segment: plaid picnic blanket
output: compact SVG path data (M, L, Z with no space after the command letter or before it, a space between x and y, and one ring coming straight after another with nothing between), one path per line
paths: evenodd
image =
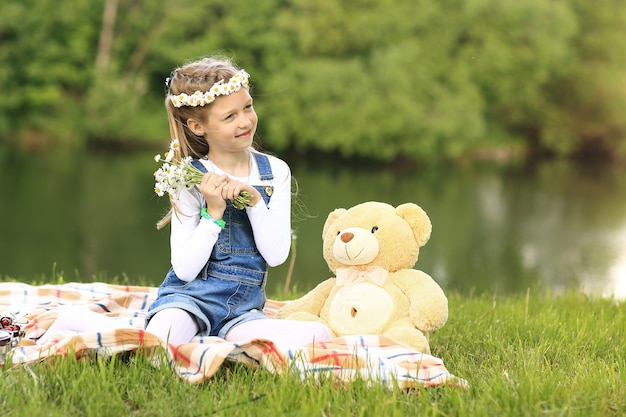
M166 344L155 336L143 330L145 312L158 293L156 287L123 286L104 283L74 283L34 286L22 283L0 283L0 314L10 313L23 322L25 335L8 356L14 365L43 360L54 356L71 354L79 356L95 352L110 355L140 349L147 352L160 351L164 358L169 358L180 377L191 383L198 383L211 378L225 361L235 361L257 368L264 368L274 373L297 372L302 379L329 376L343 382L353 381L357 378L391 387L410 388L447 385L467 388L467 381L448 372L441 359L409 349L389 339L374 335L342 337L301 347L280 348L268 339L257 339L242 343L231 343L216 337L197 337L187 344ZM95 329L89 332L61 331L42 344L35 343L56 319L60 312L85 309L105 315L119 322L119 328L106 331ZM265 313L271 318L285 302L269 300L265 307Z

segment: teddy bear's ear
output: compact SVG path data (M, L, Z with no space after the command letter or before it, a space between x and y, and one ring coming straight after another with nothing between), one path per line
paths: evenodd
M405 203L398 206L396 210L397 215L404 219L410 225L418 245L421 247L425 245L431 236L432 226L430 219L424 210L419 206L413 203Z
M347 210L343 208L339 208L329 213L329 214L325 222L323 229L322 239L324 239L330 226L342 215L347 211Z

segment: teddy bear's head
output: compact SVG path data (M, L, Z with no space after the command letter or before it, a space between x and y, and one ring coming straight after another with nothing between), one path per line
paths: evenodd
M411 203L402 204L396 207L386 203L370 201L359 204L348 209L336 209L329 214L323 229L323 255L331 271L336 272L337 267L362 266L378 266L392 272L413 267L417 261L420 249L430 238L432 227L429 217L418 205Z

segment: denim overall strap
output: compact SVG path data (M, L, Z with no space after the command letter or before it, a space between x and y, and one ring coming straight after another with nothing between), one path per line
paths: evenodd
M197 159L192 159L191 161L191 165L192 165L203 173L207 173L208 172L204 165Z
M255 157L256 161L259 171L261 181L268 181L274 178L271 168L270 164L269 159L266 155L254 152L253 155Z

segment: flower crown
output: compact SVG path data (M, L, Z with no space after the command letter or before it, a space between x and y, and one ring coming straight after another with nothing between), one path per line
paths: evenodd
M176 95L169 94L169 98L175 108L179 108L183 106L190 106L194 107L199 106L203 106L211 103L215 100L217 96L227 95L239 91L242 86L248 87L249 83L249 75L243 68L234 74L226 84L223 79L215 83L208 91L204 92L199 90L190 95L183 93Z

